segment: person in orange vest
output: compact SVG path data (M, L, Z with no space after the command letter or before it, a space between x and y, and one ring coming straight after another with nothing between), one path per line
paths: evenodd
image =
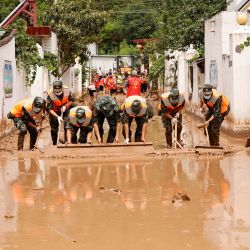
M73 97L71 93L71 92L67 86L63 86L62 81L58 80L56 80L53 84L53 88L48 91L47 102L47 103L46 107L49 114L49 118L51 129L51 134L53 145L57 145L58 129L60 122L64 122L64 129L65 131L70 128L69 124L69 120L68 117L69 111L73 104Z
M124 102L121 108L123 112L123 121L124 129L123 134L125 137L125 141L127 145L131 140L131 136L132 134L131 129L131 125L134 118L135 120L137 125L135 135L135 142L146 142L146 137L145 139L146 134L148 121L149 117L148 112L148 107L146 99L140 96L134 95L133 96L127 97Z
M116 94L117 88L116 81L113 76L114 75L109 75L106 80L106 85L109 92L112 97L114 94Z
M45 100L41 97L36 96L38 97L33 98L29 98L21 101L14 106L8 114L7 116L8 118L13 120L15 125L19 130L18 139L18 150L23 150L24 140L26 133L27 135L27 130L30 134L30 149L33 150L37 139L38 132L43 128L40 127L42 119L44 118L45 106Z
M140 96L141 94L141 81L138 77L137 75L137 71L135 70L133 70L131 74L131 76L132 77L128 78L127 83L127 93L126 97L128 97L134 95Z
M77 142L82 143L92 144L92 135L93 127L97 137L98 143L101 143L101 139L97 123L93 122L92 112L88 106L78 106L71 109L70 108L69 116L71 129L67 129L67 143L71 143L76 144ZM80 128L80 135L78 141L77 138L77 133Z
M165 135L166 136L167 148L172 148L172 135L173 127L177 122L177 140L182 147L183 143L181 139L180 140L180 136L182 129L182 116L181 111L184 107L185 103L185 99L183 94L179 93L179 90L176 88L171 88L173 89L169 92L163 93L161 97L161 101L159 109L159 114L162 114L162 121L163 125L166 130Z
M206 114L205 115L205 121L206 119L205 125L208 129L208 133L210 145L219 146L220 127L225 117L230 111L230 106L229 101L224 95L220 94L214 89L213 90L212 85L208 84L205 84L203 88L203 93L201 97L200 103L201 111L203 114L205 111L205 106L208 109Z

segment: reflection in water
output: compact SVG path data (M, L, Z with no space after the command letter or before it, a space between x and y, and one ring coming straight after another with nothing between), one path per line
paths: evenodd
M19 249L29 249L35 239L40 242L41 249L73 249L69 246L64 246L65 241L58 241L61 235L69 235L74 238L81 249L134 249L138 250L185 249L229 249L233 250L250 248L249 236L250 224L250 170L246 160L240 161L240 156L233 156L229 158L215 159L177 159L159 158L150 160L145 163L129 161L122 163L95 163L58 161L46 161L35 159L26 159L20 158L16 161L1 159L0 176L0 212L1 216L0 225L0 245L8 246L4 249L13 249L13 245L18 243ZM191 200L182 202L171 202L176 193L187 193ZM4 215L15 216L9 219L4 218ZM100 187L104 187L104 193Z
M132 164L127 163L125 166L125 174L124 179L125 181L124 186L124 190L122 199L125 205L125 206L128 210L133 212L137 209L141 210L141 211L146 209L147 205L148 197L147 193L148 186L147 188L148 181L145 164L141 164L131 163Z

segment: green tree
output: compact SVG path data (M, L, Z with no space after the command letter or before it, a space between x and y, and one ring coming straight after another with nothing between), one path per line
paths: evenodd
M124 2L119 0L115 3L113 0L109 4L108 1L103 1L105 10L109 10L111 14L111 17L102 32L102 39L99 47L106 53L112 54L116 54L119 49L120 44L124 39L128 44L132 44L132 40L139 39L150 38L154 32L158 29L159 15L160 1L156 2L152 0L132 0Z
M162 18L162 25L160 30L159 37L161 40L160 46L167 50L185 50L191 43L197 48L202 48L204 45L204 22L208 19L220 12L226 9L228 2L227 0L209 0L205 1L189 0L164 0L164 10Z
M7 0L1 0L0 3L0 22L2 22L9 14L13 9L15 9L16 6L20 3L19 0L11 0L13 1Z
M56 33L58 41L59 67L57 71L57 75L58 77L62 76L67 69L75 64L75 59L78 58L80 63L86 62L88 59L88 55L87 44L98 41L100 32L106 23L107 14L103 12L93 9L94 8L90 1L86 0L71 1L65 0L60 0L57 4L51 5L44 18L45 23L51 26L52 30Z

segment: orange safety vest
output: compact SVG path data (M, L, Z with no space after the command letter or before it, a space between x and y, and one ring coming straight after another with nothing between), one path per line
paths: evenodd
M168 93L163 93L161 97L162 100L166 108L168 109L170 114L174 114L180 111L183 107L183 105L185 101L184 94L180 93L179 96L179 100L177 105L175 106L172 105L169 99L170 93L171 92L166 92Z
M71 108L69 114L69 118L72 125L79 127L87 127L89 124L91 120L92 116L92 112L88 106L76 106L78 107ZM86 119L85 120L83 124L78 124L77 121L76 114L76 110L79 108L81 108L85 110Z
M54 105L53 110L55 112L59 112L62 106L68 103L69 102L70 90L67 86L63 86L63 97L61 101L53 91L53 89L51 89L48 91L48 95L51 99Z
M206 103L204 98L203 96L203 101L206 105L208 108L212 108L216 105L215 104L220 97L222 97L221 114L223 114L227 111L228 111L229 104L229 100L223 95L218 93L214 88L212 91L212 96Z
M141 117L146 113L147 109L147 104L146 99L140 96L134 95L133 96L127 97L121 107L121 110L125 110L127 114L131 117ZM141 102L142 106L142 107L140 111L137 115L134 114L131 109L132 103L135 100L139 100Z
M33 110L33 104L34 98L27 98L29 99L25 99L17 103L11 110L11 114L17 118L21 118L23 116L22 109L24 108L32 119L33 119L37 122L41 121L41 117L42 117L43 110L42 109L39 113L35 113Z

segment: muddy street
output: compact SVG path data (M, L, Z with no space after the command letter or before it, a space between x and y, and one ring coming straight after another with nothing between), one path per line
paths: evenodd
M230 155L199 156L195 155L185 156L181 153L170 156L165 155L124 157L120 156L115 158L110 157L77 159L36 157L25 150L23 155L12 154L8 151L1 152L0 165L0 249L82 249L99 250L122 249L126 250L201 249L250 249L249 233L250 227L250 201L249 197L250 189L249 179L250 175L249 164L250 157L248 151L241 150ZM186 148L191 148L195 144L204 143L204 134L196 128L194 120L189 115L185 115L185 128L183 134ZM160 150L165 147L164 132L161 126L160 120L157 116L150 124L149 128L148 139L152 141L155 148ZM222 144L242 148L244 144L244 139L237 139L222 135ZM15 134L6 144L6 149L15 148ZM49 130L41 137L40 146L46 145Z
M118 162L109 163L108 161L97 162L58 160L43 160L19 158L8 159L2 156L0 172L0 187L1 191L0 206L1 219L0 224L0 241L1 249L101 249L105 250L114 249L210 249L250 249L249 233L250 219L249 213L250 205L249 163L250 156L245 153L239 153L232 156L225 157L193 158L187 159L160 157L151 159L146 162L122 160ZM190 200L182 199L181 194L186 194Z

